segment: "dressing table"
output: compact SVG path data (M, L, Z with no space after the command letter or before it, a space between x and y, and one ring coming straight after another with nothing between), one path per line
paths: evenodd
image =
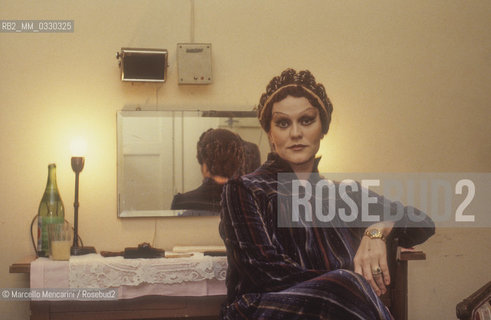
M213 257L196 253L190 258L128 259L121 257L104 258L97 254L71 257L69 261L53 261L46 258L32 259L10 265L10 273L30 273L30 289L57 289L70 288L70 290L97 288L113 288L118 299L100 300L96 299L85 301L62 299L50 300L32 299L30 303L31 313L31 320L64 319L148 319L183 318L216 319L221 305L225 298L226 257Z

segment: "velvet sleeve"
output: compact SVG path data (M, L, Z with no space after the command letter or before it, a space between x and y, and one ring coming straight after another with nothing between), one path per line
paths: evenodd
M287 255L283 253L279 245L275 244L274 233L270 232L267 214L273 208L267 208L266 194L258 195L246 187L241 180L232 180L225 186L222 196L222 208L220 228L221 235L227 247L230 276L231 281L237 283L240 288L232 288L238 291L261 292L275 291L290 287L295 284L315 277L323 273L323 271L304 268L294 261Z
M399 206L403 208L404 214L401 218L396 221L392 231L391 236L399 239L398 245L408 248L424 242L435 233L435 225L431 218L419 209L409 206L402 207L402 204L398 202L392 202L390 206L395 207ZM409 214L413 215L413 212L418 219L411 219Z
M404 206L400 201L393 201L372 191L368 191L368 197L373 199L374 203L370 203L368 211L371 216L378 216L380 221L389 220L395 221L394 227L391 233L390 237L399 239L398 245L408 248L424 242L435 233L435 225L431 218L424 212L412 206ZM360 208L362 205L362 192L358 191L350 195L357 203ZM358 225L363 227L363 231L375 222L368 222L360 221ZM358 190L362 190L361 185ZM363 192L367 192L366 188Z

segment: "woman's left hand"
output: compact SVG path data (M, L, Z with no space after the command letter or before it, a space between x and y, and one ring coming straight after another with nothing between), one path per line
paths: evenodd
M378 296L385 293L387 291L386 286L390 285L390 276L387 261L387 252L385 240L380 239L372 239L365 235L364 235L354 258L354 271L364 277L370 284ZM380 230L386 238L391 231L393 226L393 222L382 222L370 226L367 230L374 228Z

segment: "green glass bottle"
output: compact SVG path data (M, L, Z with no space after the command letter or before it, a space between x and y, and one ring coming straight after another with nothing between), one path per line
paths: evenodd
M40 257L49 257L49 248L48 225L54 223L64 223L64 206L58 190L56 178L56 164L49 164L48 169L48 178L46 188L39 206L38 213L38 243L37 252Z

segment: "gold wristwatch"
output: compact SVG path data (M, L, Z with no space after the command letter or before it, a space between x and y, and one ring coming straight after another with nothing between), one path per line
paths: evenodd
M386 239L382 232L378 229L373 228L375 229L369 229L365 231L365 235L371 239L380 239L384 241L385 243Z

